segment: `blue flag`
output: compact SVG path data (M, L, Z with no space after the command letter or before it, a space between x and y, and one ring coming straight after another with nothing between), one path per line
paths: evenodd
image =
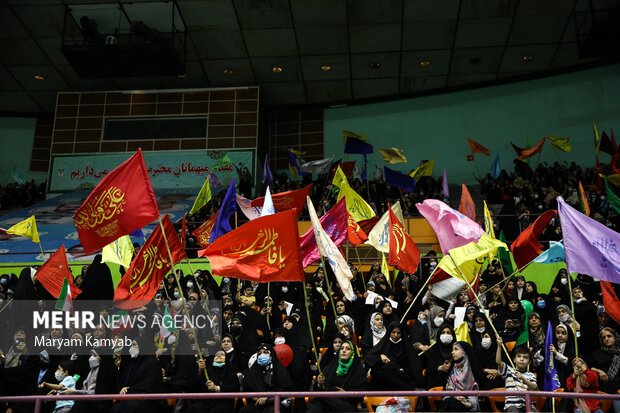
M373 146L361 140L356 138L348 137L346 141L344 153L349 154L366 154L373 153Z
M552 343L553 338L554 330L551 325L550 321L548 321L545 343L545 374L543 391L553 391L562 387L554 364L554 356L549 347Z
M141 229L137 229L133 231L128 235L131 237L144 237L144 234Z
M268 155L269 154L266 154L264 163L264 167L262 181L263 185L267 187L273 182L273 176L269 166Z
M493 162L491 169L491 175L493 178L494 179L498 179L500 175L501 169L500 171L499 154L497 154L495 159Z
M417 181L408 175L391 169L384 165L385 181L386 183L403 189L408 192L413 192L416 182Z
M210 237L209 242L212 243L219 237L232 230L229 221L229 217L236 212L236 186L235 179L233 178L224 198L218 215Z
M293 174L294 179L297 179L297 177L293 171L299 176L307 175L307 173L301 170L301 166L304 162L302 158L298 155L289 150L287 150L287 154L289 161L289 169L290 169L292 174Z
M533 262L546 264L551 263L565 262L565 255L564 246L561 241L559 242L551 241L549 242L550 246L549 249L540 254Z

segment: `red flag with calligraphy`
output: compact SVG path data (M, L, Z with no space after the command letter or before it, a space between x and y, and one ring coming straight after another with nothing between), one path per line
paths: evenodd
M359 224L355 221L349 212L347 210L348 241L353 245L358 245L363 243L368 240L368 236L362 229ZM341 199L345 199L344 197Z
M296 208L298 218L301 214L305 205L306 197L312 188L313 184L310 184L304 188L297 190L283 192L271 195L274 207L278 211L284 211ZM250 206L253 207L262 207L264 202L264 196L251 201Z
M320 222L326 233L332 240L337 247L342 245L347 239L347 217L346 200L343 196L340 201L335 204L329 211L320 218ZM306 268L316 261L320 259L320 255L313 228L311 227L300 238L300 249L302 256L302 265Z
M412 274L417 271L420 258L420 252L417 246L408 234L403 226L389 206L389 226L390 230L389 241L389 249L388 264L393 266L402 271Z
M545 212L537 218L535 222L523 231L511 245L511 249L513 256L515 262L519 269L523 267L542 253L543 247L538 240L539 236L542 234L552 218L556 215L557 211L555 210L550 210Z
M218 211L211 217L206 221L199 227L195 229L192 233L196 238L198 244L205 248L209 245L209 242L211 235L213 229L219 213Z
M160 283L166 275L171 272L172 266L166 243L166 239L175 264L187 256L186 255L176 231L167 213L162 219L162 225L158 225L151 235L142 246L118 285L114 295L115 306L122 309L129 310L141 307L151 300L157 291ZM162 226L165 232L165 241Z
M462 184L462 193L459 207L458 211L469 218L473 221L475 221L476 214L475 211L475 205L471 196L465 184Z
M299 243L299 236L297 222L297 213L294 209L288 211L257 218L228 233L221 236L206 249L199 251L198 256L207 256L211 264L212 274L262 282L287 281L305 281L305 275L303 269Z
M65 246L64 244L53 253L45 263L37 270L36 275L37 279L49 293L57 299L61 292L64 279L67 279L71 292L71 296L74 300L82 291L75 285L72 273L69 268L66 256Z
M86 254L91 254L116 240L120 237L145 226L159 217L159 212L156 200L140 148L133 156L105 176L90 194L82 205L75 213L73 219L81 243L84 248Z

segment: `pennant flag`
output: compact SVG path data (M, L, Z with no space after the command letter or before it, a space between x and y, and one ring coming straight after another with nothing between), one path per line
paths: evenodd
M485 147L479 143L469 138L467 138L472 154L479 153L485 154L486 155L490 155L490 150Z
M412 274L417 271L420 258L420 252L417 246L407 233L401 221L390 206L388 210L389 218L389 244L388 263L398 269L407 273Z
M368 240L368 236L362 229L359 224L355 221L350 213L346 211L347 216L348 236L348 241L354 246L361 244Z
M600 140L599 135L595 121L593 121L593 127L594 143L596 154L596 156L598 156L600 144Z
M231 277L260 282L291 281L305 281L305 275L303 270L299 245L299 237L296 210L288 210L287 211L257 218L230 232L219 238L207 248L198 252L198 256L207 256L211 264L213 275Z
M601 139L599 147L600 151L607 153L613 156L617 146L613 134L613 128L611 131L612 137L610 140L609 136L604 131L602 134Z
M11 174L11 176L15 181L17 184L22 185L26 182L26 178L24 173L20 166L16 164L12 169Z
M505 274L512 274L514 271L511 256L511 252L506 248L498 248L498 256L500 263L502 269ZM503 230L500 230L499 240L506 243L506 238Z
M242 213L247 217L250 221L257 218L261 216L262 207L251 207L251 201L244 197L236 193L236 198L237 204Z
M333 180L332 181L332 185L336 186L336 187L340 188L343 182L348 184L348 181L344 173L339 165L336 169Z
M585 213L588 217L590 214L590 210L586 195L583 188L581 181L579 181L579 193L578 191L579 199L579 207L582 213Z
M456 341L466 342L472 345L471 339L470 337L468 323L464 321L458 325L454 330Z
M71 290L67 278L64 277L61 290L58 299L56 303L55 308L62 311L73 312L73 300L71 294Z
M64 280L68 282L71 292L71 297L76 297L82 292L74 283L73 276L69 269L66 256L65 247L63 243L36 272L37 279L43 286L54 298L58 298L61 293Z
M373 146L357 138L350 137L346 140L344 152L346 154L366 154L373 153Z
M449 188L446 171L445 166L443 170L442 186L443 194L446 199L449 199Z
M311 200L307 196L307 204L315 236L316 241L320 255L326 257L335 275L339 285L343 293L348 300L352 300L355 295L350 282L353 277L350 268L342 255L334 243L329 237L320 223Z
M300 168L302 172L311 173L316 173L320 175L324 175L330 172L333 161L333 156L328 158L322 159L309 162L302 164Z
M344 243L347 239L347 219L346 200L342 199L324 215L319 219L320 225L324 228L327 235L334 243L338 247ZM320 254L315 237L313 228L311 227L300 238L300 248L302 259L303 268L306 268L320 258Z
M606 190L607 198L608 201L610 206L618 213L620 213L620 199L615 193L609 185L607 178L603 176L604 181Z
M379 221L375 225L372 230L368 234L368 240L366 243L371 245L381 252L389 252L390 246L389 236L390 238L391 227L389 219L390 215L390 210L398 218L401 224L404 222L401 206L398 200L389 210L385 212Z
M511 143L519 159L520 160L524 160L532 157L542 151L546 138L547 137L543 137L534 147L530 148L521 148L517 147L514 143Z
M272 184L273 180L273 176L269 166L268 154L265 155L264 167L263 172L262 183L264 186L268 186Z
M485 233L480 238L477 242L471 242L463 246L454 248L449 251L449 256L444 256L438 265L443 270L454 277L464 281L462 273L471 284L478 274L486 256L491 255L495 255L499 247L508 248L506 244L498 240L492 238ZM461 269L460 273L457 267L457 265Z
M121 265L127 269L130 265L134 251L134 248L129 235L125 235L114 241L103 248L102 253L102 262L106 262L115 263Z
M600 281L601 293L602 291L603 304L607 313L612 319L618 323L620 323L620 301L615 291L614 286L610 282L604 281Z
M384 165L385 179L386 183L395 186L404 190L408 192L413 192L416 182L416 180L410 176L397 171L391 169Z
M554 391L562 387L557 372L556 368L554 364L554 354L550 351L550 346L553 342L554 330L549 320L548 323L546 332L545 345L545 375L544 380L543 391Z
M543 232L552 218L556 215L557 211L555 210L550 210L545 212L536 219L534 223L524 230L511 245L511 249L515 263L516 263L518 268L522 268L541 254L543 247L538 240L539 237Z
M557 263L565 261L565 254L564 247L562 243L563 242L549 241L550 247L535 259L534 258L534 262L546 264L551 263Z
M218 211L211 217L200 226L191 233L196 237L198 244L205 248L209 245L211 235L220 211Z
M404 154L403 150L395 148L386 148L384 149L378 149L383 158L385 162L389 164L402 163L407 163L407 159Z
M301 171L301 164L305 163L302 156L306 153L295 150L291 148L287 150L287 154L289 161L289 169L294 179L297 179L301 175L306 175L306 173Z
M230 226L229 219L230 216L236 212L236 183L234 178L233 178L224 198L211 233L209 242L212 243L220 236L232 230Z
M620 186L620 175L618 174L612 174L607 176L608 181L612 183L612 184L616 186Z
M90 194L82 205L75 213L73 219L81 243L86 254L89 255L120 237L128 234L134 230L143 227L159 217L159 212L156 200L140 148L133 156L105 176Z
M371 218L375 216L375 212L365 200L346 183L342 182L340 190L337 199L339 202L344 196L346 199L346 206L348 211L356 222L362 221Z
M473 221L475 221L476 215L475 209L475 205L471 196L465 184L463 182L462 187L462 192L461 199L459 207L459 212L463 214L469 218Z
M30 239L35 243L39 243L40 241L35 218L35 215L32 216L14 225L5 231L7 234L11 234L24 236Z
M570 138L566 138L558 137L548 136L550 142L554 150L557 151L569 152L572 150L572 146L570 142Z
M220 186L224 186L223 182L212 172L207 173L207 177L210 183L211 187L215 188Z
M276 212L274 207L272 198L269 187L267 187L263 205L260 217L275 214Z
M345 145L349 137L350 138L354 138L362 141L365 142L367 138L365 134L359 133L354 132L346 130L343 130L342 133Z
M492 238L496 239L495 233L494 232L493 221L490 212L486 203L486 201L483 201L484 207L484 218L485 230L486 234L490 236Z
M387 282L390 286L391 287L392 286L392 282L388 265L386 258L384 253L382 253L382 258L381 271L382 273L385 277Z
M144 306L153 299L163 278L172 271L174 264L187 257L174 227L167 213L161 220L162 225L158 225L140 249L127 271L121 279L115 291L114 298L114 303L116 307L126 310L130 310ZM170 249L173 261L171 264L167 244Z
M429 160L431 161L426 162L410 173L409 176L413 178L417 181L422 177L427 176L432 176L433 171L434 167L434 159Z
M417 203L416 206L420 213L426 218L438 238L443 253L447 254L451 249L465 245L469 243L478 241L485 231L475 222L466 216L456 211L441 201L432 199L428 199L421 203Z
M558 210L563 234L567 268L568 272L587 274L599 280L620 283L620 255L616 247L620 244L620 234L577 211L564 202L562 198L558 197Z
M296 209L296 213L300 216L303 210L305 203L305 197L309 194L314 184L310 184L302 189L292 191L288 191L275 194L272 195L272 200L275 210L280 211L284 211L292 209ZM253 207L260 206L262 207L265 199L266 198L262 197L252 200L250 205Z
M500 163L499 158L499 152L496 156L495 160L493 162L491 169L491 175L494 179L498 179L501 173Z
M192 207L189 213L190 216L197 212L205 205L211 200L212 196L210 184L209 179L205 179L205 181L199 193L196 198Z
M133 231L128 235L131 237L144 237L144 233L143 233L142 229L137 229Z

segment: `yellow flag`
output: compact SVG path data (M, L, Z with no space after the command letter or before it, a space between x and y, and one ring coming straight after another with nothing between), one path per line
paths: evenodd
M346 142L349 137L356 138L360 140L365 142L366 140L366 135L361 133L358 133L346 130L343 130L342 133L344 142L346 145Z
M425 176L432 176L434 165L434 159L431 159L431 160L427 162L420 166L412 172L408 175L416 180L416 181Z
M615 185L616 186L620 186L620 174L613 174L608 176L607 177L608 181Z
M385 255L386 254L382 252L382 258L381 271L384 275L388 284L390 285L390 288L392 286L390 274L389 269Z
M481 237L478 242L471 242L461 247L454 248L449 251L449 255L443 257L438 266L452 276L463 281L473 282L484 262L484 258L490 254L496 254L497 248L502 247L509 250L506 244L491 237L485 233ZM464 279L456 266L458 266L467 280Z
M9 228L6 232L9 234L21 235L30 238L33 242L38 243L40 242L39 235L37 229L35 217L34 215L27 219L20 222Z
M334 174L334 177L332 183L335 186L340 188L342 183L344 182L344 183L348 184L348 181L346 177L339 164Z
M596 154L597 156L599 152L600 140L596 124L595 125L595 121L593 121L593 125L594 141Z
M570 152L572 149L572 145L570 142L570 138L566 138L558 137L548 136L549 140L552 145L553 149L557 151Z
M191 210L190 209L189 216L190 216L199 211L202 207L208 203L212 196L209 179L205 179L205 181L200 191L195 200Z
M483 201L484 205L484 215L485 231L491 238L496 239L494 232L493 222L491 217L490 212L487 206L486 201Z
M346 197L346 208L356 222L374 217L375 215L374 211L366 201L349 186L348 182L342 182L337 200L339 201L342 197Z
M472 345L471 338L470 339L469 328L467 322L463 321L462 323L457 326L454 330L455 335L457 341L462 341L466 342L471 345Z
M119 238L113 242L105 246L102 250L102 262L109 262L121 265L127 269L130 265L133 256L134 248L128 235L126 235Z
M384 159L386 163L390 164L401 163L406 163L407 159L404 154L403 150L395 148L387 148L385 149L378 149Z

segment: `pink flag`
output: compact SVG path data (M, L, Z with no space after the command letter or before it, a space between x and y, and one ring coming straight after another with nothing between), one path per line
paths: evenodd
M437 236L443 253L446 254L453 248L464 246L470 242L477 242L485 232L481 226L466 216L454 210L441 201L433 199L428 199L421 203L417 203L416 206L420 212L427 220Z
M347 218L346 201L344 196L340 201L325 214L321 217L319 221L327 234L337 247L344 243L347 239L348 233ZM318 249L312 225L306 233L300 236L300 245L303 267L307 267L320 258L320 254Z

